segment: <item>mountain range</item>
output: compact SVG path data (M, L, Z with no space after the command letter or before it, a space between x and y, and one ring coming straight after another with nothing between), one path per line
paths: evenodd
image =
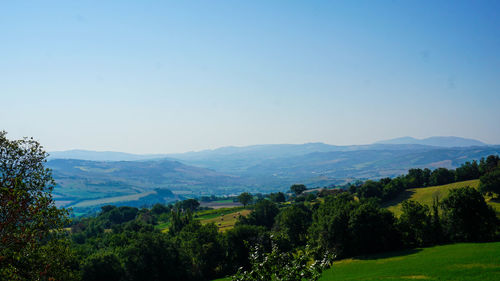
M401 138L368 145L337 146L322 143L259 145L240 147L225 147L213 150L175 154L157 154L143 155L114 152L101 152L77 150L51 153L47 166L52 169L57 185L54 195L60 206L79 208L86 208L103 204L124 202L137 205L155 202L171 201L187 197L216 194L220 195L237 194L244 191L265 193L287 190L292 183L303 183L310 187L341 185L356 179L374 179L384 177L392 177L405 173L410 167L435 168L441 167L454 168L465 162L495 154L500 154L500 145L487 145L478 141L453 137L439 137L420 140L409 138ZM410 143L394 144L406 141L411 142L421 142L435 144Z

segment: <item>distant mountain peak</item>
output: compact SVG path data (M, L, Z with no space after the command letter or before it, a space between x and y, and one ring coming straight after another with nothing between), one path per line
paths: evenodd
M487 144L478 140L453 136L435 136L427 138L421 139L414 138L409 136L397 138L376 142L376 144L415 144L435 146L444 147L458 147L481 146L486 146Z

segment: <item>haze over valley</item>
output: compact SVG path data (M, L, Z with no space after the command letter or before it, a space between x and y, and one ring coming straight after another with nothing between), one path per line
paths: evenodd
M54 192L56 200L60 206L72 207L76 209L90 209L110 203L141 206L161 202L166 203L185 198L195 198L208 195L235 195L242 192L263 193L286 191L292 184L301 183L311 188L341 186L357 180L377 179L402 175L410 168L455 168L466 162L492 155L500 155L500 145L488 145L476 140L453 137L436 137L423 140L418 140L407 137L364 145L338 146L321 143L259 145L239 147L225 147L217 149L175 154L163 154L141 155L116 152L104 152L76 150L55 152L51 152L47 166L51 168L58 184Z

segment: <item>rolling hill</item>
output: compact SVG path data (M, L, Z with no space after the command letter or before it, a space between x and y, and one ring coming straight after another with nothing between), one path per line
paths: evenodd
M447 196L450 190L454 188L464 187L467 186L475 188L479 188L479 180L471 180L467 181L458 182L439 186L433 186L429 187L408 189L401 193L398 197L384 205L388 210L392 211L395 215L399 216L401 213L401 206L403 201L408 199L413 200L426 205L431 206L433 201L436 196L441 199ZM500 216L500 202L494 199L488 197L486 200L495 210L498 216Z
M415 144L377 144L361 146L333 146L317 143L298 145L270 145L226 148L210 151L195 152L177 155L170 155L166 158L152 160L144 159L133 161L110 161L110 154L96 154L107 161L96 161L72 159L50 159L46 166L52 169L56 182L55 197L59 206L89 205L79 202L122 202L115 200L129 199L136 205L145 201L139 198L146 197L150 201L152 195L145 193L158 189L168 189L174 193L173 201L180 196L192 197L212 194L221 195L236 194L244 191L266 193L287 190L293 183L303 183L310 187L320 187L345 184L356 179L374 179L397 176L406 173L409 168L454 168L465 162L500 153L500 146L481 146L448 148ZM120 153L112 157L130 157ZM85 157L98 157L91 153Z

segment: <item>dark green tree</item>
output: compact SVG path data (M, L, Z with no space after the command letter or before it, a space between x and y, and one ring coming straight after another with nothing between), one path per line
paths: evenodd
M279 210L275 203L274 203L269 200L261 200L255 204L252 212L246 217L240 217L239 222L244 224L248 224L267 227L267 229L271 229L274 224L275 218L279 212Z
M488 241L492 239L496 232L498 222L494 210L485 202L484 198L476 189L469 187L464 187L451 190L447 198L443 199L441 203L444 230L451 241Z
M228 261L229 272L235 272L240 267L246 269L250 268L250 263L249 258L251 247L258 245L265 248L271 248L271 241L269 235L269 233L265 227L252 225L238 224L232 229L227 231L226 234Z
M239 202L243 204L245 208L253 199L253 196L251 194L247 192L243 192L237 197Z
M269 196L270 200L277 203L281 203L286 201L286 198L284 193L282 192L279 192L275 193L271 193Z
M301 184L294 184L290 187L290 191L294 193L297 196L303 193L308 188L305 185Z
M458 181L462 181L476 179L480 177L479 167L478 162L474 160L471 164L471 162L467 162L463 164L455 170L455 180Z
M118 281L125 280L125 271L119 259L115 253L111 252L97 252L87 257L82 266L82 279L86 281L103 281L114 280Z
M312 212L303 204L296 204L289 207L282 209L276 218L275 226L276 230L283 234L286 240L288 241L292 248L299 246L304 246L307 241L307 230L311 224L312 218Z
M376 181L368 180L357 189L358 196L362 198L371 198L369 197L381 198L382 194L382 189L383 187L381 183Z
M336 254L339 258L347 256L349 252L349 248L348 244L350 239L349 226L350 213L354 209L355 205L352 195L348 193L341 193L335 196L329 196L325 197L325 201L313 214L313 219L311 227L309 229L309 238L311 245L319 249L320 252L331 252Z
M500 195L500 168L497 168L487 173L480 177L480 184L479 189L483 194L490 193L494 193L498 195L496 196Z
M405 246L411 248L418 247L422 247L430 244L432 240L432 217L428 207L412 200L407 200L402 202L402 213L397 223L397 226L401 234L402 241Z
M134 238L129 240L122 253L123 261L126 273L127 280L139 281L144 280L192 280L189 274L189 257L182 258L178 248L173 241L163 234L154 232L148 232L144 233L137 233Z
M190 211L192 212L197 209L200 205L200 203L195 199L187 199L176 203L177 208L182 210L186 212L186 211Z
M59 280L70 280L75 278L74 270L69 263L73 258L61 228L67 223L67 212L56 207L51 193L55 185L50 171L44 167L47 155L40 144L33 139L9 140L4 132L0 132L0 280L34 280L55 278Z
M455 178L455 175L453 170L449 170L445 168L439 168L432 171L432 172L430 176L430 183L429 183L431 186L442 185L454 182Z

